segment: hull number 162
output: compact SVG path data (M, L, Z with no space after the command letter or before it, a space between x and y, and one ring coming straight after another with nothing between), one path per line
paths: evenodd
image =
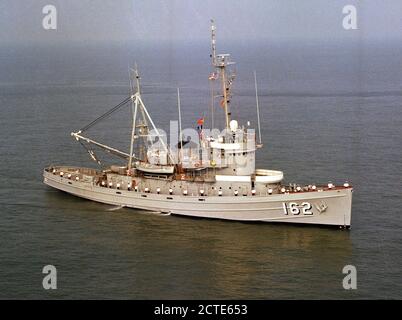
M285 215L301 215L299 214L308 215L313 215L312 209L312 205L308 202L302 202L300 206L297 202L291 202L287 204L285 203L283 203L283 210Z

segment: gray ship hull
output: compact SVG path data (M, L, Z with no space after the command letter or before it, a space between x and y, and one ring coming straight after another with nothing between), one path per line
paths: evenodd
M255 222L271 222L325 225L344 227L350 227L351 220L352 187L310 192L306 192L249 196L187 196L138 192L102 187L86 181L75 181L44 171L44 183L54 188L82 198L107 204L184 216Z

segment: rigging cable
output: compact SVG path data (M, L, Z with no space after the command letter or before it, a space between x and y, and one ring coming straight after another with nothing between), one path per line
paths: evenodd
M96 162L97 162L98 165L101 165L101 161L98 159L93 150L89 148L88 148L80 139L79 142L82 146L88 153L92 159Z
M106 118L119 109L131 101L131 97L127 97L127 98L111 109L99 117L94 120L90 123L81 129L80 128L80 132L83 132L87 130L93 126L100 121Z

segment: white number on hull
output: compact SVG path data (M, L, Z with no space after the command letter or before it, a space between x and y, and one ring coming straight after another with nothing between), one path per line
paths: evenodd
M312 205L308 202L303 202L300 206L296 203L295 202L291 202L287 205L286 203L283 203L283 208L285 216L286 215L292 214L293 215L300 215L301 212L304 215L313 215L312 209Z
M304 202L300 205L302 205L302 213L305 215L313 215L312 209L312 205L308 202Z

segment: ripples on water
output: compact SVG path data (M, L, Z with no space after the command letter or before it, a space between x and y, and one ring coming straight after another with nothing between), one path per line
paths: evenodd
M293 49L285 47L248 51L249 57L242 51L231 50L239 65L233 112L243 119L255 121L251 71L257 68L261 98L264 148L258 156L258 166L284 170L287 182L352 182L355 187L351 232L323 228L268 224L228 222L157 215L130 209L111 211L109 206L79 199L45 187L41 180L41 169L51 163L90 165L87 155L68 135L123 99L127 92L127 60L136 58L143 70L144 96L156 123L167 129L169 124L167 114L176 117L175 86L182 86L183 126L195 126L196 119L206 111L208 100L208 46L205 56L196 56L180 65L180 51L159 54L170 59L156 59L156 53L148 55L135 49L115 51L114 55L95 55L95 50L69 50L63 52L52 49L1 51L0 136L1 165L0 170L0 298L343 298L401 298L401 211L402 134L400 48L393 47L359 51L354 49L321 47ZM120 113L92 133L123 148L128 146L129 124L124 113ZM54 264L58 269L58 290L46 293L41 287L43 265ZM358 272L358 290L351 292L342 289L342 267L348 264L356 265Z

